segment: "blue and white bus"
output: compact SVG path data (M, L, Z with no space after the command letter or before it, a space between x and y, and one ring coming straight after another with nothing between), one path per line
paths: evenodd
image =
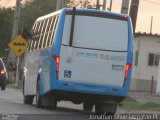
M36 97L36 103L37 107L51 107L55 109L57 106L57 101L65 100L70 101L76 104L80 104L83 103L83 107L85 111L92 111L94 105L96 113L101 113L105 112L114 114L116 111L117 105L127 97L129 89L131 78L133 51L133 37L131 21L130 17L126 15L104 11L85 9L67 9L63 9L38 18L35 22L32 29L33 33L32 37L29 42L28 50L25 56L25 65L24 69L25 73L23 94L24 92L24 104L32 104L34 96Z

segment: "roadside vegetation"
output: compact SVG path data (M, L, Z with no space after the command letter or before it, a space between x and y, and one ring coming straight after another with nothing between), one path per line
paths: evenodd
M30 30L33 25L34 21L40 16L42 16L46 14L48 14L55 11L56 5L56 0L34 0L30 1L26 1L26 3L22 5L21 6L20 18L19 25L19 30L18 34L20 34L22 33L22 29L25 28L29 30ZM10 8L0 7L0 56L3 56L4 54L4 49L7 48L8 48L8 44L11 40L12 28L13 23L14 13L15 8Z
M160 103L149 102L143 103L138 102L136 99L129 97L123 102L123 106L121 108L129 110L138 110L142 111L140 110L151 111L160 111Z

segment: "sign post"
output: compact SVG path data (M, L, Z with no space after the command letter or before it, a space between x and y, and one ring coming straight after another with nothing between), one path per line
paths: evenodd
M19 56L17 59L17 63L16 76L15 87L18 85L19 73Z
M15 85L16 87L18 82L19 76L19 57L27 50L28 44L27 40L26 40L20 35L18 36L7 45L14 51L18 58L17 57L17 62L16 77Z

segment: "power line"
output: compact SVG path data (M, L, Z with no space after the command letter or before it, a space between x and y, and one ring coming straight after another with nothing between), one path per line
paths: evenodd
M142 0L149 3L151 3L156 5L160 5L160 3L159 2L155 2L147 0Z

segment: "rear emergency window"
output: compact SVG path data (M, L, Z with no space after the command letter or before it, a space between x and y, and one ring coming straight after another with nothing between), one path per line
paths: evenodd
M112 16L107 16L107 17L102 15L100 16L95 16L95 14L89 14L88 16L79 14L75 15L74 31L73 36L73 47L78 47L94 49L106 50L115 51L127 51L128 47L128 21L123 19L122 17ZM72 15L66 15L63 33L63 39L62 44L67 45L69 44L70 36L70 31L71 25Z

